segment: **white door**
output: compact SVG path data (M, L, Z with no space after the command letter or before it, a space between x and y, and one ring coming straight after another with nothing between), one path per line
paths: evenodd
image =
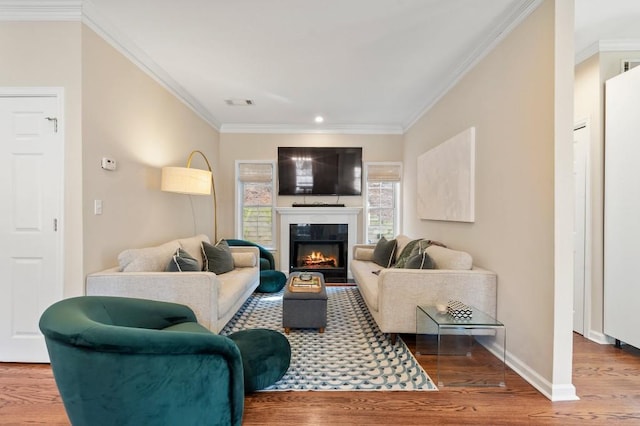
M55 92L47 97L26 93L18 97L20 90L0 89L0 195L3 199L0 208L0 361L21 362L49 362L46 347L38 326L40 316L46 307L63 297L62 272L62 243L61 220L63 193L63 142L60 104L62 93L55 89L43 89L39 92Z
M640 307L640 282L636 268L640 254L638 243L640 239L640 153L639 133L640 113L638 107L640 103L640 67L636 67L626 72L606 81L605 112L605 173L604 268L604 331L606 335L634 346L640 348L640 318L638 314Z
M577 333L584 335L585 331L585 277L586 263L585 259L586 251L586 230L587 188L587 165L588 131L586 125L578 126L574 131L574 186L575 194L574 247L574 299L573 303L574 307L573 328Z

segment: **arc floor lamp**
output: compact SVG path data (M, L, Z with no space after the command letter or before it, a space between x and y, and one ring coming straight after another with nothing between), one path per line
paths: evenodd
M206 195L213 194L213 208L214 242L217 242L217 204L215 184L211 166L206 156L200 150L195 150L190 153L188 158L186 167L162 167L161 189L162 191L179 193L191 195ZM200 154L206 163L208 170L191 168L192 159L195 154Z

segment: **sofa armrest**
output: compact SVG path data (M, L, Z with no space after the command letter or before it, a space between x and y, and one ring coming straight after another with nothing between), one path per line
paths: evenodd
M273 270L276 266L274 257L272 253L267 249L258 244L246 240L234 239L226 239L227 242L232 249L235 247L247 247L245 246L257 247L259 251L259 257L267 260L269 264L269 269Z
M379 324L384 332L405 330L408 324L415 324L415 310L418 305L433 305L451 300L457 300L474 307L496 318L497 288L497 279L496 274L490 271L478 268L474 268L470 270L424 270L387 268L381 270L378 279L378 310L380 317L384 319L384 324Z
M259 268L260 264L260 251L258 247L256 246L229 246L230 250L232 254L237 253L250 253L254 254L255 260L255 267Z
M190 307L196 315L198 322L209 329L213 329L218 316L218 303L220 280L213 272L119 272L118 268L111 268L104 271L91 274L86 277L86 295L97 295L127 297L147 299L184 304Z
M354 244L352 248L352 253L353 259L360 260L372 260L368 258L359 258L362 256L359 256L359 252L366 251L373 251L377 245L373 244Z

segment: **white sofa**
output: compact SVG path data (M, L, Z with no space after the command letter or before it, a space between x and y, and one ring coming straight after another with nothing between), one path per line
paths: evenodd
M435 263L436 269L424 269L384 268L372 261L371 256L376 245L357 244L353 248L353 259L350 265L351 271L366 304L382 332L394 335L398 333L416 333L416 306L421 305L435 305L439 303L446 303L450 300L457 300L474 307L496 318L497 290L497 278L495 273L473 266L471 256L465 252L457 251L435 245L429 246L426 250L428 255ZM398 246L396 253L400 253L402 249L411 239L405 236L397 236Z
M234 261L233 271L218 275L212 272L165 272L166 266L171 259L177 248L181 248L197 259L202 267L202 259L200 245L203 240L209 242L208 236L202 235L193 237L174 240L155 247L125 250L118 256L119 266L88 275L86 281L86 294L140 298L179 303L189 306L195 313L199 323L216 333L220 331L253 292L259 284L259 252L257 247L244 246L230 247Z

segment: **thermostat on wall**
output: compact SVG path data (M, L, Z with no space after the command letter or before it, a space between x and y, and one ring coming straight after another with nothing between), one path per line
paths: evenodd
M116 170L116 161L113 159L105 157L103 157L101 161L101 167L106 170L112 171Z

